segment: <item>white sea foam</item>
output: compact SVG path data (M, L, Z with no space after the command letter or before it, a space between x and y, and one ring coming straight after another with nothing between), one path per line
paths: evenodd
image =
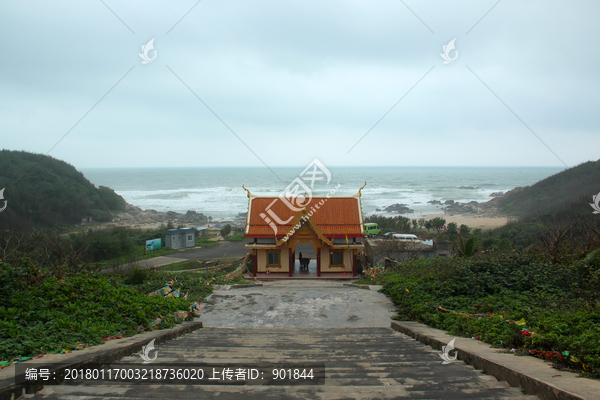
M231 218L247 210L248 200L242 183L254 194L261 196L277 196L289 185L302 169L276 169L280 181L268 169L221 168L188 168L184 169L104 169L84 170L84 174L92 183L111 187L129 203L144 209L183 212L191 210L203 213L217 219ZM485 202L491 199L490 194L497 191L505 192L519 186L530 185L559 171L559 168L417 168L390 167L386 168L332 168L332 179L328 186L318 182L314 187L313 196L323 195L338 183L342 186L335 194L341 196L354 195L366 180L368 185L361 191L363 214L368 215L396 203L405 204L415 212L408 217L414 218L424 214L441 212L441 207L426 203L431 200L452 200L464 203L471 201ZM396 215L391 213L377 212L386 215Z

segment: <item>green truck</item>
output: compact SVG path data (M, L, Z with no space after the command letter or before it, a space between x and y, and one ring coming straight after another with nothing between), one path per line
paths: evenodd
M364 226L364 233L366 237L370 237L378 235L381 231L377 223L365 223Z

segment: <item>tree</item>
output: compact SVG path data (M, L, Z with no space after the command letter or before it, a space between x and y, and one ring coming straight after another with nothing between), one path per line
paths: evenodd
M394 226L399 230L403 231L407 231L410 230L411 221L407 218L402 216L397 216L393 218L395 222Z
M428 231L429 232L432 227L433 229L433 224L431 220L427 220L424 225L425 225L425 227Z
M469 235L471 230L470 229L467 225L463 224L461 224L459 229L460 231L461 236L463 236L465 237Z
M418 220L418 224L421 229L425 226L426 222L424 218L422 218Z
M436 217L432 220L431 221L434 228L439 231L440 228L446 224L446 220L440 217Z
M412 219L412 220L413 229L417 230L416 229L418 225L418 223L417 219Z
M457 223L453 222L452 222L448 224L447 228L447 232L449 236L454 237L459 233Z
M232 228L230 224L228 224L220 230L220 233L223 238L226 238L229 234L231 232Z

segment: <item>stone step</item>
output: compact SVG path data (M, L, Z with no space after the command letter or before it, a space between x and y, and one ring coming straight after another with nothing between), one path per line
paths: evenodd
M259 385L235 380L219 384L204 380L202 384L188 384L170 383L159 384L120 382L78 382L46 387L38 394L25 396L25 398L86 400L91 399L216 399L263 399L267 398L288 399L465 399L530 400L538 397L523 395L520 389L514 388L459 361L443 366L439 352L389 328L329 328L325 329L269 328L204 328L156 346L157 361L147 366L188 365L222 366L229 364L232 369L262 364L274 368L282 364L301 368L303 364L320 363L325 365L325 381L323 385L292 384L276 385ZM112 364L112 368L125 368L129 365L140 367L140 358L136 355Z
M403 374L405 376L392 376L401 374L392 374L384 371L378 372L353 371L349 372L345 371L340 371L330 372L329 369L326 373L326 386L354 385L356 386L379 385L383 381L392 385L402 385L408 390L415 390L418 388L430 390L439 388L443 389L445 385L452 384L456 387L473 388L507 388L510 386L505 382L498 382L494 377L470 376L458 375L460 376L441 377L433 375L423 376ZM110 386L116 384L110 382L98 381L90 385L97 386ZM76 386L72 383L66 383L62 386ZM237 384L234 380L231 384Z
M522 394L520 390L515 388L455 387L443 386L439 388L416 389L392 384L373 386L369 385L361 386L351 385L299 386L216 385L170 385L114 385L76 386L64 385L47 387L39 394L22 396L23 398L44 399L136 399L140 398L149 399L197 399L201 398L238 399L262 399L266 398L291 399L363 399L386 398L421 399L473 399L540 400L535 396L529 396Z
M410 391L398 386L365 387L323 386L279 386L275 387L255 386L236 386L232 385L224 386L162 385L144 386L133 385L120 387L92 386L78 387L78 391L50 390L44 389L44 393L40 395L27 395L23 398L46 399L62 399L83 400L100 399L104 400L113 399L215 399L233 400L240 399L251 399L262 400L266 398L287 399L369 399L433 399L508 400L537 400L537 397L524 395L518 390L514 388L507 389L500 392L496 389L466 389L459 391Z

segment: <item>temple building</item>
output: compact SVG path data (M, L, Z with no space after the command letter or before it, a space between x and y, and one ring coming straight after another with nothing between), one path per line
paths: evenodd
M313 197L299 202L299 206L293 207L279 197L261 197L254 195L247 189L249 201L244 237L254 240L245 246L252 251L253 269L253 276L266 277L269 273L271 278L305 277L352 278L357 276L357 253L364 248L364 231L360 189L354 196L338 197ZM302 250L305 254L310 257L302 257Z

